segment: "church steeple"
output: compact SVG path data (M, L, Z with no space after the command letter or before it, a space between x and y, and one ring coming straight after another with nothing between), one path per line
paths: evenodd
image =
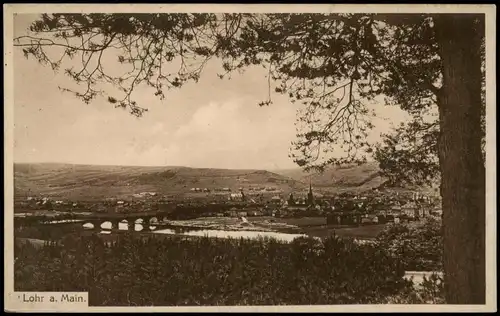
M307 204L309 205L313 205L314 203L314 196L312 191L312 187L311 178L310 180L310 186L309 191L307 197Z
M292 206L295 205L295 201L294 197L292 193L290 193L288 201L288 205Z

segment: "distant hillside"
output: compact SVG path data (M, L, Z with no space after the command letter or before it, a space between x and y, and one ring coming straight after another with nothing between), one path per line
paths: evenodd
M313 172L304 172L301 168L282 170L272 170L274 172L293 179L308 184L310 180L312 185L317 188L325 189L331 192L340 192L344 191L355 192L361 192L375 188L385 187L387 179L380 175L380 169L377 162L369 162L361 165L335 166L326 169L323 173ZM440 184L437 182L431 187L416 187L394 188L389 189L402 190L431 191Z
M348 187L371 186L378 187L386 181L379 174L379 169L378 164L374 162L371 162L360 165L356 165L337 167L338 166L327 168L323 173L313 172L305 172L300 169L276 170L275 172L293 179L307 183L311 181L314 186L321 187Z
M182 197L190 194L190 188L207 188L212 190L218 188L229 188L233 191L237 191L241 187L245 189L252 187L274 187L281 190L286 194L293 191L305 191L309 184L310 178L316 193L335 192L361 192L382 186L386 181L379 173L379 169L377 163L329 168L322 173L306 173L299 168L286 170L276 170L272 172L264 170L243 170L181 167L177 166L165 167L117 166L80 165L47 163L39 164L14 164L14 177L15 197L23 199L27 196L41 195L64 199L83 200L103 199L108 197L125 198L141 192L155 192L161 195Z
M45 163L41 164L14 164L14 177L15 195L20 198L29 195L47 195L60 198L77 199L116 197L128 196L139 192L156 192L163 195L171 195L187 193L193 187L213 189L227 187L237 191L239 187L247 188L253 186L275 187L286 191L304 188L304 184L291 178L264 170L237 170L177 167L108 166L60 164Z

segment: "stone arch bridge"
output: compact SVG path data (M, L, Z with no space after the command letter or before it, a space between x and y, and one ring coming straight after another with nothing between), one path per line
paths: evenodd
M35 225L51 225L55 224L60 225L73 225L76 223L80 223L84 225L89 223L93 225L93 229L100 230L102 225L107 222L111 222L111 229L119 229L119 222L127 222L129 231L131 225L133 231L133 228L136 223L142 223L143 225L143 230L148 230L150 225L144 225L145 223L157 225L158 222L166 221L171 211L151 211L149 212L144 212L121 214L68 214L56 216L42 216L14 217L14 223L15 227L26 227Z
M127 222L128 226L128 230L134 230L134 224L142 224L143 228L142 231L146 231L149 230L150 225L157 225L158 222L166 221L169 212L161 211L159 212L143 212L139 213L119 214L95 214L88 216L83 217L80 222L84 225L90 223L92 224L94 230L101 230L102 223L111 222L111 230L119 230L119 223Z

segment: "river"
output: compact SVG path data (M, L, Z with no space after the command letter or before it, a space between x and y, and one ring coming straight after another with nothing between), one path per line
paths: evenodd
M308 237L304 234L294 234L265 231L254 231L256 230L248 231L244 230L232 231L209 229L179 228L157 229L155 225L150 225L151 233L158 234L165 234L172 235L208 237L223 238L247 238L251 239L268 238L273 238L281 241L290 242L296 238L301 237ZM112 234L111 230L112 226L111 222L104 222L101 226L101 234ZM120 222L117 229L124 231L128 230L128 223L124 222ZM134 223L134 231L139 232L145 228L142 223ZM92 229L94 228L91 222L83 225L83 229Z

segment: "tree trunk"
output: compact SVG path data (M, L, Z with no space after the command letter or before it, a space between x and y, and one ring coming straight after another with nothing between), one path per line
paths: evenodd
M441 191L443 212L445 292L447 304L485 304L485 171L484 160L481 149L481 68L480 43L484 34L484 24L481 23L483 30L475 22L479 15L442 14L434 18L436 33L443 70L443 84L438 97L440 124L439 155L441 170Z

